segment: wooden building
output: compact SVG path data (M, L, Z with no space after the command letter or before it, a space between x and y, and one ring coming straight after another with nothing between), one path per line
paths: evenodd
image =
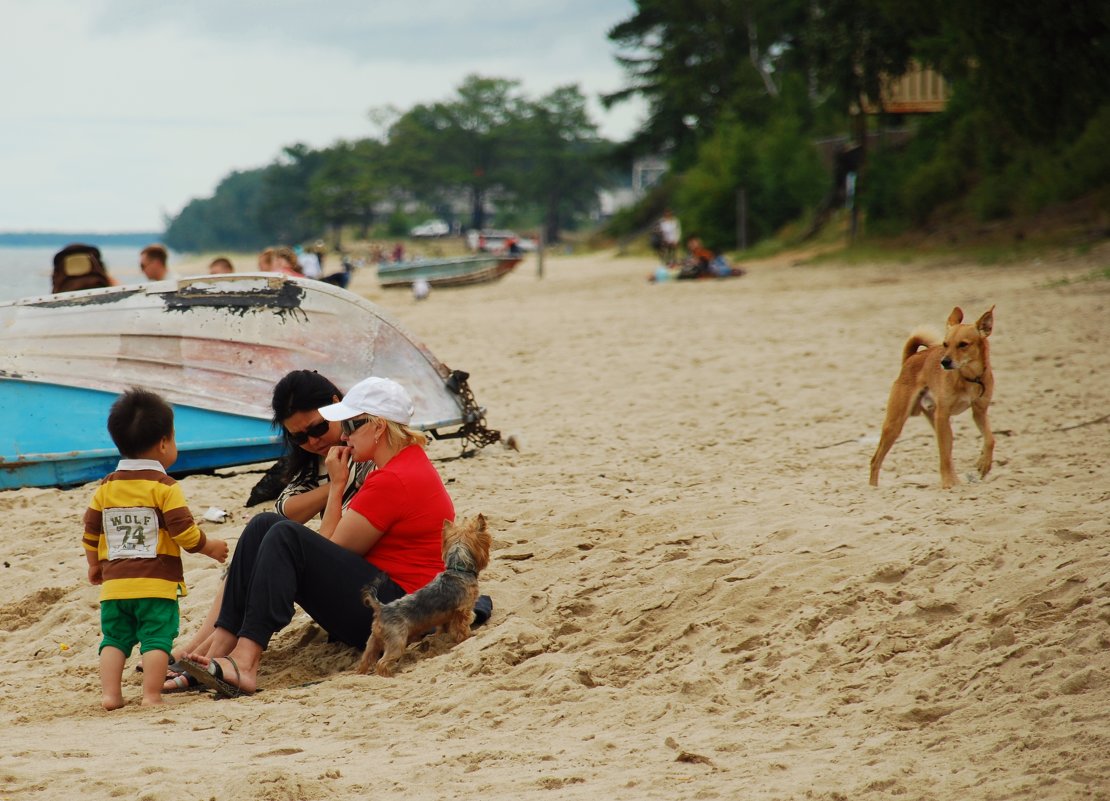
M873 114L883 113L896 114L934 113L944 110L950 93L948 85L941 75L933 70L921 67L916 61L904 75L884 81L882 93L881 105L868 99L864 104L864 113Z

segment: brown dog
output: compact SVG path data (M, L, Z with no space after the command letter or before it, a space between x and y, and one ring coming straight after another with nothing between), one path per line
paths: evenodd
M381 676L391 676L393 667L403 654L407 646L435 627L442 627L457 644L469 636L474 605L478 597L478 575L488 564L492 540L484 516L480 514L458 525L444 521L442 553L446 569L424 587L383 606L378 600L372 586L363 591L363 601L375 611L371 634L357 669L358 673L367 673L371 664L376 661L376 673Z
M952 459L953 437L949 418L970 408L975 422L983 438L983 446L977 465L981 478L991 470L995 440L989 425L988 412L994 385L990 363L988 338L992 331L994 305L972 325L963 323L963 311L958 307L954 308L947 321L947 330L943 343L937 343L934 337L918 332L911 335L903 348L903 367L891 390L879 444L870 462L870 484L876 487L882 462L901 432L906 421L911 415L924 414L934 429L939 450L942 488L950 488L958 482Z

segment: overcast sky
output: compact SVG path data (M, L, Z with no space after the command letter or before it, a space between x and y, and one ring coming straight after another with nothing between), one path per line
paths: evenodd
M633 14L633 0L335 0L181 0L0 0L0 21L5 35L0 59L0 231L112 231L161 230L164 216L176 214L191 198L210 196L220 179L233 170L264 166L286 145L300 141L316 148L376 133L368 110L392 105L404 111L417 103L448 99L467 74L520 79L526 94L535 98L558 86L576 83L593 101L590 109L604 136L625 139L642 120L643 105L637 102L604 112L595 97L623 86L624 77L606 35L611 26Z

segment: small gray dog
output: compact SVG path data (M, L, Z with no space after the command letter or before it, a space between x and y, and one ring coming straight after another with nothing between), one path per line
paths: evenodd
M374 587L363 588L363 600L375 613L371 635L357 668L358 673L368 673L371 663L376 662L375 673L388 677L408 645L433 628L441 626L456 644L469 636L473 608L478 596L478 575L488 564L492 539L483 515L479 514L474 518L457 525L444 521L442 553L446 569L423 588L384 605L377 599Z

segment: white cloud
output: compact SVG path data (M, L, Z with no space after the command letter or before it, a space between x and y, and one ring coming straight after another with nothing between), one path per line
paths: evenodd
M10 36L0 54L0 73L6 77L0 121L5 130L0 169L6 191L0 196L0 230L125 230L161 228L163 213L175 214L193 197L208 196L227 172L268 164L284 146L298 141L317 147L373 133L368 109L389 104L405 109L419 102L446 99L468 73L520 79L526 92L536 96L562 84L577 83L590 98L619 87L623 78L605 33L633 11L631 0L574 0L556 5L533 0L501 0L494 9L476 0L431 0L420 3L350 2L310 3L287 0L201 0L189 3L151 3L147 0L92 0L80 4L58 0L0 0L0 15ZM620 139L633 132L642 112L635 104L605 112L594 100L590 108L604 135Z

